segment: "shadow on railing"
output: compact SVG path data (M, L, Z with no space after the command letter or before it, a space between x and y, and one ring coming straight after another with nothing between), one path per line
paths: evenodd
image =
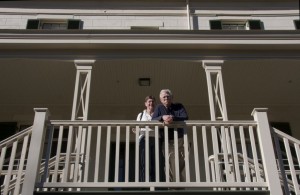
M0 142L0 148L1 152L0 159L0 174L1 194L7 194L12 193L19 194L21 189L23 180L24 172L26 168L27 157L27 153L31 138L32 130L32 126Z
M300 185L300 150L299 145L300 147L300 141L282 132L275 128L273 128L273 135L275 146L275 151L277 155L277 161L280 179L282 184L285 195L287 195L300 194L299 183Z

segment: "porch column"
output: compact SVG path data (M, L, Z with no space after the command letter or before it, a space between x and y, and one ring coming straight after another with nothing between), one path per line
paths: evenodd
M89 100L90 91L91 75L92 65L94 64L95 60L75 60L74 62L77 70L76 77L73 103L71 119L72 121L77 120L87 121L88 112Z
M35 184L40 173L41 159L43 151L44 142L46 129L46 124L48 120L49 113L47 108L36 108L34 109L35 113L34 122L32 128L32 134L31 141L28 154L26 171L25 174L24 179L24 183L22 189L22 194L25 195L32 195L35 189Z
M276 161L272 139L269 123L267 115L267 108L255 108L252 113L252 115L257 123L258 135L258 139L261 149L263 164L265 172L266 180L269 186L270 194L275 195L283 195L279 178L278 170L276 165Z
M205 69L206 73L207 82L208 90L209 102L211 119L212 121L221 120L226 121L228 120L226 104L224 90L223 82L222 78L221 67L224 61L222 60L206 60L202 61L203 68Z

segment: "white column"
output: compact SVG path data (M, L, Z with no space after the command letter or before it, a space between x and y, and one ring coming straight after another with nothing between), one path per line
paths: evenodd
M71 120L81 120L85 121L87 120L88 112L89 101L90 91L91 75L92 65L94 64L95 60L76 60L74 61L77 71L75 85L72 112Z
M187 24L188 30L191 30L191 25L190 16L191 18L190 11L190 7L189 0L186 0L186 4L187 14Z
M276 165L276 161L272 139L269 123L267 115L267 109L265 108L255 108L252 113L252 115L257 123L258 137L259 142L261 150L263 163L266 179L267 182L269 186L270 194L275 195L283 195L279 178L278 170Z
M29 149L27 165L25 174L24 179L24 183L22 189L22 194L25 195L32 195L33 193L35 188L35 184L39 174L41 162L41 158L43 151L44 143L46 128L46 123L48 119L49 113L47 108L35 108L34 110L35 112L35 116L33 125L32 130L32 134L31 141Z
M208 90L209 102L211 118L212 121L219 120L227 121L228 120L226 103L222 76L221 67L221 65L225 62L222 60L205 60L202 63L204 70L205 68L207 81Z

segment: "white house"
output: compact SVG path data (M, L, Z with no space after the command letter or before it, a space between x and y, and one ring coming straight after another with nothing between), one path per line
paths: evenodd
M149 194L172 193L169 189L180 189L175 193L246 194L300 194L299 184L300 104L300 34L299 1L295 0L234 0L228 1L218 0L61 0L1 1L0 6L0 135L0 174L1 194L101 193L140 193L140 189ZM185 127L185 161L187 181L169 181L167 172L156 170L157 181L138 182L138 137L131 132L130 128L147 126L157 132L162 128L169 129L158 122L135 122L136 116L143 108L144 96L151 95L158 97L159 91L164 88L172 89L174 100L183 103L189 115L189 120L170 127ZM162 162L156 158L157 167L168 169L168 156ZM158 133L155 139L159 145ZM164 175L165 179L161 180L159 175Z

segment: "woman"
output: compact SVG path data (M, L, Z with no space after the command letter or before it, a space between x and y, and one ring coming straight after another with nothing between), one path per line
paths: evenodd
M149 170L150 176L149 180L151 181L155 181L155 144L154 131L148 128L149 132ZM146 128L141 128L140 131L139 139L140 163L140 176L139 180L144 183L145 179L145 134ZM139 113L137 117L137 121L151 121L155 106L155 98L150 95L145 97L145 105L146 109L145 109L140 113Z

